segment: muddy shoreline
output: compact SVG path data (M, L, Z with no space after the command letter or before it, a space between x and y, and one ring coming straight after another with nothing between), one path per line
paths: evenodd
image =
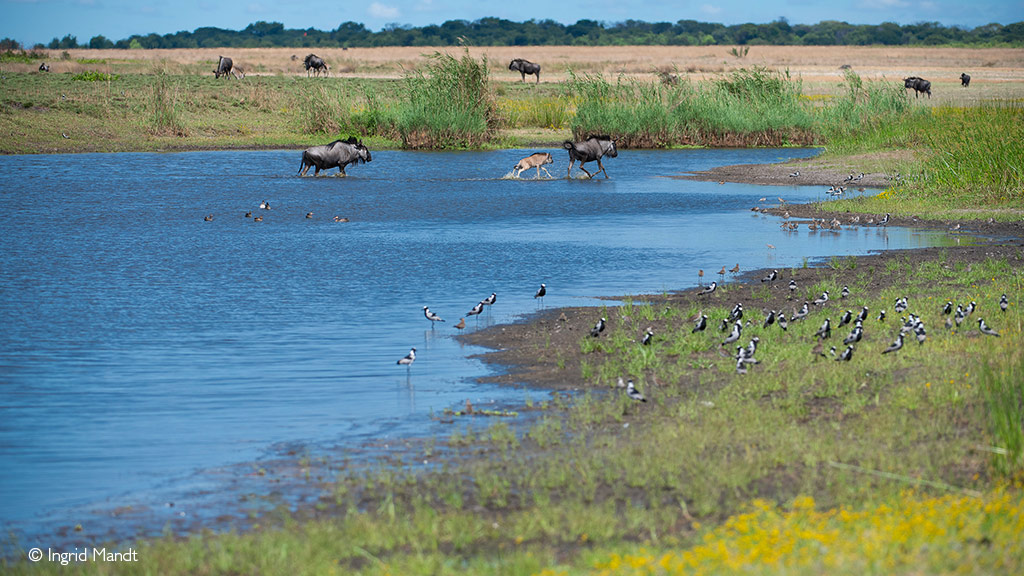
M824 263L811 264L807 268L781 269L770 298L754 297L754 291L764 289L761 280L772 270L763 268L721 278L710 273L703 283L723 280L732 290L699 297L697 282L668 295L597 296L619 301L627 298L635 302L664 303L682 307L706 307L731 305L735 302L757 301L760 308L790 311L798 306L784 288L791 278L803 287L827 278L852 284L855 274L866 269L876 271L868 290L875 295L899 281L885 272L887 262L896 258L913 264L942 258L969 265L991 258L1005 258L1015 262L1024 258L1024 223L995 222L991 220L941 221L891 217L887 225L943 230L956 237L970 238L970 245L896 250L867 255L842 257L857 262L851 268L837 270ZM493 350L473 357L500 368L500 373L479 379L487 383L535 385L552 389L580 389L588 386L581 376L580 340L601 316L600 308L592 307L570 307L545 310L516 323L496 326L457 337L464 342ZM776 164L727 166L674 177L683 179L768 185L833 185L851 174L847 167L825 166L815 157ZM829 211L826 206L811 204L789 204L782 201L770 206L757 206L759 211L777 216L803 227L814 222L838 220L841 226L876 226L885 214L858 214L847 211ZM859 187L885 187L888 183L887 174L864 174ZM608 307L607 316L609 322L633 321L622 315L620 306ZM800 177L789 176L799 169Z

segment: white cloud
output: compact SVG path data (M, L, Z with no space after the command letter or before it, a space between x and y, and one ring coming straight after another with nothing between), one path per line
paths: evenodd
M719 15L723 10L719 7L708 4L705 4L700 7L700 11L705 14L712 15Z
M368 8L368 12L372 17L380 19L392 19L400 16L400 12L397 7L389 6L376 2L372 2Z

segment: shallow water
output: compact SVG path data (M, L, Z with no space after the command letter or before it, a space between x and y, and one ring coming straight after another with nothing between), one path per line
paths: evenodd
M496 291L499 301L481 318L467 319L467 329L514 320L537 309L534 292L542 281L548 285L547 307L593 303L590 297L658 292L692 286L701 267L710 281L720 267L799 267L804 259L940 244L944 234L894 228L865 228L838 233L782 232L778 219L748 212L760 197L798 202L820 199L822 187L764 187L671 179L667 176L729 164L771 162L816 154L813 149L756 150L623 151L605 164L612 179L535 181L533 170L519 180L504 178L518 159L533 151L453 152L374 152L371 164L349 167L349 177L298 178L299 151L262 151L0 157L0 497L0 529L42 538L57 526L80 523L84 512L125 506L155 506L194 486L201 472L258 459L282 444L355 446L369 439L436 433L431 414L466 401L515 405L528 391L474 383L488 369L466 356L482 351L455 342L452 325L481 299ZM565 177L565 151L551 150L557 162L547 167L555 177ZM433 328L421 313L424 304L448 321ZM410 371L395 363L415 345L418 356ZM243 215L249 210L266 219L258 224Z

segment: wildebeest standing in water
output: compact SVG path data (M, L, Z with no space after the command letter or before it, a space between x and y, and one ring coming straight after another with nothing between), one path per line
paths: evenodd
M220 78L222 75L226 77L229 73L237 79L240 79L244 77L244 73L242 73L240 69L234 66L231 58L220 56L217 67L214 71L216 78Z
M960 77L962 84L963 87L969 87L969 86L971 79L970 75L969 75L965 73L961 73Z
M905 88L911 88L915 90L915 97L918 97L921 92L927 93L929 99L931 95L931 89L930 91L931 82L919 77L909 77L904 79L905 84Z
M601 162L602 156L617 157L617 148L615 142L608 136L589 136L586 140L579 142L565 141L563 146L569 153L570 162L567 175L571 178L571 171L574 163L577 159L580 163L579 167L591 178L594 176L583 167L586 162L597 161L599 168L598 172L604 172L606 179L609 177Z
M45 63L41 63L38 69L39 72L48 72L50 71L50 67L47 63L43 62Z
M328 77L330 68L324 60L314 54L311 53L304 58L304 67L307 72L307 78L311 71L318 77L320 73L323 70Z
M344 141L338 140L326 145L316 146L306 149L303 153L299 174L305 176L310 166L315 168L314 176L318 175L318 171L338 167L341 175L346 175L345 168L348 164L372 161L370 151L353 136Z
M525 169L533 168L537 168L537 178L540 179L540 172L542 168L549 178L553 177L551 175L543 165L553 163L553 159L551 153L536 153L520 160L513 169L513 177L518 178Z
M517 58L512 60L509 66L509 70L518 71L521 73L522 79L525 83L525 76L528 74L532 74L536 76L536 82L539 83L539 77L541 69L540 65L530 62L526 60Z

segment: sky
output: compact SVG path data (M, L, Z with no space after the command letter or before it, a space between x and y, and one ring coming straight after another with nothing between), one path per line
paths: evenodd
M95 0L0 0L0 38L10 37L29 47L71 34L83 45L98 34L115 41L137 34L165 34L211 26L239 31L255 21L282 22L286 28L332 30L345 21L359 22L375 32L390 24L429 25L454 19L473 20L490 16L516 21L550 19L568 24L584 19L613 23L630 19L654 22L688 19L729 24L770 22L784 16L791 24L812 24L824 20L838 20L856 24L939 22L945 25L973 27L994 22L1006 25L1024 20L1024 0L822 0L667 0L517 0L509 4L470 0Z

